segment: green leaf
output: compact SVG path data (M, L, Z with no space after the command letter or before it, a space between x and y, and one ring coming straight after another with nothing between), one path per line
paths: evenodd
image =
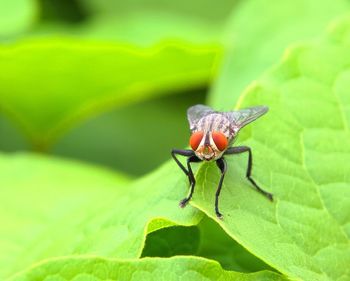
M158 42L169 40L182 40L197 44L203 44L214 43L218 44L222 41L224 24L206 21L200 18L175 14L171 11L143 11L135 11L121 15L117 15L108 17L102 16L92 19L88 22L82 24L74 29L65 29L64 32L79 37L103 40L114 40L118 42L125 42L141 46L149 46ZM41 26L36 32L45 32L45 26ZM55 29L49 29L50 25L46 32L55 32ZM59 32L60 26L56 26Z
M183 227L185 226L173 226L160 229L147 235L145 245L141 257L168 257L178 255L193 255L207 258L218 261L223 268L227 270L231 270L241 272L255 272L265 270L273 270L273 269L246 250L228 235L224 231L217 223L208 217L204 217L197 226Z
M272 6L270 0L252 0L243 2L233 11L231 23L228 25L227 38L227 42L230 47L225 57L221 72L213 88L209 97L209 103L214 106L220 109L230 109L235 105L240 95L247 86L258 77L268 68L272 66L281 56L286 47L295 42L317 36L335 16L343 13L349 10L349 1L341 0L334 1L330 0L319 1L317 0L294 0L276 1Z
M134 176L142 176L152 171L169 159L169 147L185 147L188 143L188 122L184 117L189 106L195 104L204 103L204 89L151 99L117 108L109 112L102 113L79 124L62 137L50 150L50 154L101 164ZM4 116L0 115L0 150L6 152L29 150L30 146L21 132ZM142 146L140 141L142 135Z
M277 281L288 280L279 275L268 271L246 274L223 270L217 262L212 261L196 257L176 257L164 259L160 258L146 258L139 260L127 260L105 259L97 257L90 257L78 256L50 260L37 265L9 280L14 281L57 281L104 280L121 280L126 281L130 280L135 281L154 280L158 281L189 280L193 281L200 280L227 281L231 280L238 281Z
M169 257L177 255L193 255L207 258L218 261L224 269L242 272L255 272L263 270L273 270L273 269L247 251L227 234L223 230L217 223L205 216L197 226L183 227L185 226L174 226L160 229L147 235L145 245L141 257Z
M72 4L61 11L56 7L63 8L52 1L44 2L43 17L49 19L40 23L22 36L28 37L59 36L65 35L70 37L88 39L113 41L148 47L163 41L185 41L194 44L221 44L223 40L224 29L231 11L236 5L237 1L226 0L212 8L212 0L192 1L165 1L135 1L81 1L81 6ZM69 24L72 20L75 24ZM16 39L21 38L19 35Z
M198 223L202 216L200 212L190 206L182 211L178 206L178 202L184 191L178 188L178 170L172 169L172 165L166 165L148 176L131 184L123 177L112 172L81 164L57 159L32 155L20 154L16 156L0 155L0 279L7 277L35 263L48 258L67 255L92 254L108 257L127 258L136 258L140 256L142 251L146 234L171 225L192 225ZM165 180L166 174L170 181Z
M8 1L2 0L4 1L0 1L0 38L2 37L6 38L9 36L14 35L27 30L34 22L38 12L38 4L33 0L16 0Z
M83 123L64 136L53 148L52 153L85 160L91 162L95 162L110 166L120 171L124 171L128 174L140 176L150 172L169 159L170 152L170 148L175 147L185 147L188 143L188 123L185 117L187 108L192 104L203 103L204 97L204 90L191 92L157 98L134 104L127 106L102 114ZM3 132L4 138L0 140L0 148L4 146L10 137L13 142L13 133L7 129L6 131L2 130L0 122L0 130ZM9 143L6 148L8 149Z
M147 45L167 39L172 40L176 38L196 43L221 42L222 38L223 29L229 16L237 1L232 1L226 0L216 4L214 10L212 0L194 0L190 2L185 0L173 1L145 1L141 0L133 1L111 1L81 0L80 2L86 10L90 12L91 17L89 21L82 23L74 33L76 36L85 36L96 38L112 39L124 42L129 42L140 45Z
M127 14L132 14L133 12L146 11L146 12L153 11L159 11L164 12L169 11L175 14L180 15L194 16L205 20L209 22L219 22L229 15L232 8L238 1L223 0L213 9L213 0L195 0L191 1L181 0L171 2L167 2L160 0L131 0L122 2L117 0L79 0L79 3L93 15L102 15L106 17L111 16L121 16Z
M66 39L47 39L28 41L0 48L0 108L18 123L26 132L29 138L37 149L44 150L69 128L79 121L112 108L159 95L169 94L176 91L206 85L210 80L213 74L213 64L220 49L216 46L199 46L187 44L179 41L171 43L162 43L149 48L139 48L111 43L101 43Z
M350 77L350 17L331 26L328 36L316 42L288 49L283 62L253 85L243 94L239 106L244 107L256 104L267 104L270 108L270 112L251 126L252 130L244 129L247 144L253 148L254 164L253 176L263 188L274 193L276 202L271 202L255 191L244 177L247 163L246 155L227 157L229 167L220 199L220 206L224 221L218 221L222 228L245 248L272 267L290 278L301 280L347 280L349 275L350 253L350 216L350 172L348 163L350 159L349 142L350 101L348 93ZM122 176L77 164L36 156L20 155L16 157L0 155L0 246L0 277L5 278L29 266L28 271L16 277L23 278L60 280L57 271L66 279L107 278L110 270L113 275L118 263L123 263L120 269L133 273L132 278L144 280L144 276L149 273L149 279L165 275L157 272L163 261L170 264L164 267L165 272L175 272L174 277L193 280L208 275L209 280L237 280L236 272L223 272L216 263L204 260L195 274L192 269L203 259L190 257L178 257L170 259L148 259L133 261L107 260L111 257L122 259L137 258L141 255L146 234L174 225L195 225L202 219L203 213L190 206L181 211L178 206L178 200L184 197L188 188L188 181L174 162L167 163L158 170L134 183L130 183ZM197 175L197 186L192 204L214 219L214 195L220 174L214 164L201 165ZM278 274L259 271L257 280L281 278ZM88 274L94 271L105 276L95 278ZM102 258L88 257L84 258L77 255L98 255ZM65 255L75 255L70 258L49 259ZM256 275L239 274L246 280ZM214 263L218 270L209 270ZM138 264L130 268L129 263ZM179 272L185 272L184 278Z
M193 255L197 252L199 245L200 238L198 228L195 226L186 227L182 226L174 226L160 229L147 235L144 248L142 252L141 257L169 257L177 255Z
M253 177L263 189L273 192L276 200L272 203L256 191L244 177L247 165L247 155L227 157L229 167L220 199L220 207L225 219L219 222L225 231L247 249L273 267L289 277L304 280L348 280L350 275L350 165L350 135L349 131L350 115L350 51L350 16L331 26L328 35L316 42L302 45L288 49L281 63L250 87L240 99L239 107L246 107L257 104L264 104L270 107L269 113L251 126L250 137L244 144L252 147L254 158ZM215 189L219 178L219 173L215 165L207 164L202 166L197 176L197 188L193 204L211 217L215 218L213 206Z
M197 255L203 257L219 261L222 267L227 270L232 270L242 272L255 272L263 270L273 270L272 268L246 250L234 240L213 220L205 216L198 225L200 233L200 243Z
M0 211L0 243L2 251L0 257L1 279L12 276L11 280L62 280L94 278L117 278L114 276L133 276L134 280L144 280L145 273L152 281L161 274L167 280L177 280L181 277L193 279L205 276L210 280L281 280L285 280L278 274L266 271L252 274L246 274L223 271L216 262L193 257L180 257L169 259L110 260L105 257L133 258L140 256L146 233L150 233L146 241L156 242L157 230L177 224L186 225L197 224L203 215L189 206L183 211L178 206L178 199L184 190L178 189L178 171L171 172L172 168L165 164L160 170L130 185L124 177L98 168L62 160L23 154L16 156L0 156L0 178L1 182ZM179 227L166 232L174 239L173 244L173 251L178 252L179 248L174 245L185 236L198 244L198 236L189 237L193 232L193 228L188 228L189 232L179 232ZM84 254L100 255L104 257L82 256ZM196 250L183 247L187 253ZM146 246L144 253L151 250L150 246ZM75 255L71 257L52 258L52 257ZM27 267L26 271L13 275ZM164 180L165 172L169 177ZM174 234L181 234L175 239Z

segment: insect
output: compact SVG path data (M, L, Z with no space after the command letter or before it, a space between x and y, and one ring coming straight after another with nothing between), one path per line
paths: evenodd
M188 177L190 185L190 191L188 196L179 202L180 207L185 207L192 197L196 182L190 163L205 161L215 161L221 172L221 174L216 193L215 200L215 212L218 218L222 219L222 215L219 210L219 197L227 168L227 164L224 157L227 155L238 154L248 152L248 161L246 173L247 178L257 191L272 201L273 201L273 195L259 187L251 176L253 162L251 148L247 146L240 146L232 147L238 133L243 127L257 119L268 111L268 107L264 106L253 107L236 111L222 112L217 112L208 106L202 105L196 105L189 108L187 112L187 117L189 122L191 134L189 142L192 150L187 150L173 149L171 153L177 164ZM179 160L175 155L187 156L187 169Z

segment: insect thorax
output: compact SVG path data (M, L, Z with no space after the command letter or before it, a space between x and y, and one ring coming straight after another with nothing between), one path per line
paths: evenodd
M222 114L218 113L214 113L209 115L208 115L200 119L195 128L193 128L193 132L196 131L202 131L206 133L208 132L217 131L221 132L229 139L231 139L234 135L234 131L232 127L231 126L230 121Z

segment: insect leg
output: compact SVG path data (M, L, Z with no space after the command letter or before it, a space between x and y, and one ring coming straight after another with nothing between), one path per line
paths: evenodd
M188 196L182 200L181 200L179 204L181 208L185 207L189 201L192 197L194 191L195 183L196 183L195 179L190 163L193 162L201 162L202 160L195 156L196 155L192 156L187 159L188 175L189 180L190 184L190 192Z
M179 204L182 208L186 206L186 205L192 197L194 191L195 183L195 178L193 174L193 172L190 165L191 162L198 162L202 161L195 154L193 150L183 150L173 149L171 153L174 159L180 168L181 168L188 178L190 183L190 193L187 197L182 200L181 200ZM188 171L181 162L177 159L176 154L183 156L187 156L187 165Z
M217 160L216 159L216 163L219 168L221 172L221 175L218 187L216 192L215 203L215 210L216 216L220 219L222 219L223 216L222 215L219 211L218 204L219 197L221 190L224 178L227 168L227 164L224 158L223 157Z
M273 194L270 193L266 191L259 187L251 176L252 166L253 165L252 160L253 162L251 148L247 146L239 146L237 147L232 147L228 148L224 154L224 155L237 154L248 152L248 165L246 173L246 176L248 179L259 192L265 196L270 200L273 201Z
M186 156L188 157L195 156L195 154L193 150L188 150L172 149L171 154L173 158L177 164L182 170L186 175L187 177L189 172L187 170L183 165L178 159L176 156L177 155Z

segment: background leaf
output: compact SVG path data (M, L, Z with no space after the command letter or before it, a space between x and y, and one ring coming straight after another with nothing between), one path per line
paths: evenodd
M171 147L185 147L188 143L189 134L188 131L188 122L186 118L186 111L189 106L193 104L204 102L204 89L185 93L180 93L169 96L149 99L135 104L131 104L109 112L102 114L83 123L76 127L70 132L59 140L51 152L58 155L68 157L72 157L110 166L117 170L132 175L140 176L150 172L169 159ZM81 139L85 141L81 145Z
M350 19L346 18L331 26L328 36L312 43L289 48L282 63L251 86L240 99L239 106L270 105L271 113L243 131L242 136L254 150L254 177L262 187L274 192L276 200L273 204L253 190L244 178L247 160L244 155L230 158L228 173L220 202L225 221L213 222L214 194L219 175L212 164L195 165L198 185L192 207L180 210L177 203L188 193L188 181L173 161L141 179L132 183L126 176L94 167L43 156L23 154L0 156L0 277L7 278L27 268L14 279L105 279L110 275L122 273L133 279L175 278L216 280L220 279L269 280L284 278L278 271L295 280L348 280L350 259L349 240L349 153L349 50ZM229 37L229 46L236 57L223 68L222 90L215 93L213 103L217 109L228 107L238 94L231 95L231 85L245 86L276 59L279 52L292 42L316 34L329 18L348 9L348 2L317 3L313 1L279 3L273 6L262 0L247 0L236 8L231 0L213 6L211 1L170 3L170 9L159 1L148 1L150 9L144 9L144 1L120 3L89 0L73 1L42 0L40 20L35 27L25 32L16 31L0 39L4 41L16 41L22 36L26 39L0 46L0 109L24 128L37 150L45 150L78 122L104 113L84 127L92 132L73 131L62 140L61 144L70 146L73 152L69 153L57 144L53 152L72 157L124 166L122 170L132 174L141 173L167 155L170 146L184 146L188 141L185 109L196 94L202 95L214 76L215 64L222 47L222 28L232 8L236 9L233 15L234 38ZM134 260L143 256L169 256L178 255L199 255L216 260L226 269L259 273L249 274L223 271L216 262L194 257L179 257L167 259L150 258ZM176 114L167 109L172 98ZM184 100L180 106L176 99L181 95ZM46 38L27 39L38 35ZM79 135L74 146L74 133ZM63 13L68 8L72 14Z
M146 233L176 224L191 225L198 223L203 214L191 207L179 211L178 202L183 190L177 188L178 178L178 171L172 171L168 165L140 180L130 184L122 177L114 173L102 170L77 163L71 163L67 161L23 154L16 157L0 155L0 222L0 244L2 250L0 254L0 275L2 279L34 263L47 258L73 254L94 254L106 257L138 258L141 254ZM167 183L163 181L165 173L171 181Z
M199 245L200 237L198 228L195 226L186 227L182 226L172 226L174 227L163 228L151 233L146 237L145 246L143 249L141 257L169 257L177 255L193 255L197 252Z
M157 95L170 93L180 89L202 86L210 80L213 74L213 64L218 51L217 47L213 46L202 47L173 43L166 43L147 49L135 48L106 43L83 42L65 39L49 39L44 40L25 42L14 46L1 47L0 52L0 65L3 70L0 74L0 105L3 111L8 114L24 128L33 144L38 149L44 150L64 131L78 121L106 110Z
M185 147L189 143L188 122L185 115L188 107L198 103L204 103L204 89L188 92L162 96L123 106L87 119L70 130L52 146L50 153L62 157L77 159L106 166L133 176L140 176L152 171L169 159L171 147ZM0 115L0 150L9 152L30 150L30 146L23 135L6 117Z
M32 29L21 36L13 37L12 41L22 37L26 37L65 36L87 39L115 41L121 43L126 43L141 46L151 46L165 40L169 41L179 40L199 44L210 44L222 42L223 36L223 31L230 13L238 1L222 0L219 5L214 0L194 1L190 2L181 0L173 2L153 0L117 1L74 0L70 1L48 0L41 0L41 20Z
M254 156L254 167L253 176L262 187L274 193L276 200L272 203L253 189L244 177L247 161L247 155L227 157L229 171L225 180L220 203L225 220L219 222L228 234L250 251L270 265L291 278L299 278L305 280L349 280L350 249L349 237L350 211L350 166L345 164L350 161L349 109L350 103L348 91L349 87L350 59L349 50L350 18L348 17L331 27L329 36L312 44L306 44L288 49L282 63L249 88L241 98L239 106L244 108L253 104L264 104L270 107L269 114L252 125L251 136L245 144L252 147ZM215 218L213 206L215 188L220 177L215 165L203 165L197 176L198 189L193 204Z
M197 255L203 257L219 261L222 267L227 270L232 270L242 272L255 272L265 270L273 270L272 268L245 249L228 235L221 227L219 224L210 218L206 217L198 224L198 226L200 233L200 243Z
M224 231L215 221L205 216L196 226L184 227L186 226L173 226L160 229L147 235L145 245L141 257L168 257L178 255L190 255L204 257L218 261L223 268L227 270L231 270L241 272L254 272L266 270L273 270L272 268L246 250L229 236Z
M93 38L113 39L124 42L128 42L139 45L149 45L167 39L180 39L199 44L216 43L221 42L223 30L231 11L235 6L238 1L221 1L219 6L215 1L209 0L198 1L196 0L190 2L181 0L179 1L166 2L157 0L117 1L80 0L79 3L91 16L89 20L83 23L78 27L79 32L74 33Z
M230 46L225 56L223 65L219 76L209 96L209 103L219 109L231 109L236 103L240 95L246 87L279 59L286 48L292 43L313 37L326 27L330 20L337 15L345 13L349 8L349 1L338 0L334 1L330 0L321 1L313 0L292 0L278 1L272 5L270 0L253 0L249 1L242 1L233 12L230 23L228 26L226 43Z
M95 257L68 257L60 259L47 261L16 276L12 281L33 281L39 278L43 281L70 280L125 280L164 280L168 281L177 280L204 280L227 281L231 280L240 281L250 281L254 280L265 281L277 281L288 280L279 275L268 271L256 273L246 274L222 270L218 263L208 260L196 257L175 257L166 259L156 258L147 258L139 260L120 260L106 259Z
M226 1L228 0L221 1L220 5L213 6L214 1L210 0L194 0L189 3L185 0L181 0L174 2L166 2L158 0L131 0L126 2L122 2L115 0L107 1L109 0L78 0L91 14L96 15L113 16L117 15L118 16L135 11L170 11L176 14L194 16L209 21L221 21L230 14L230 10L238 1Z
M0 1L0 39L26 31L33 24L36 19L38 12L38 5L36 1L32 0L15 0L11 1Z

